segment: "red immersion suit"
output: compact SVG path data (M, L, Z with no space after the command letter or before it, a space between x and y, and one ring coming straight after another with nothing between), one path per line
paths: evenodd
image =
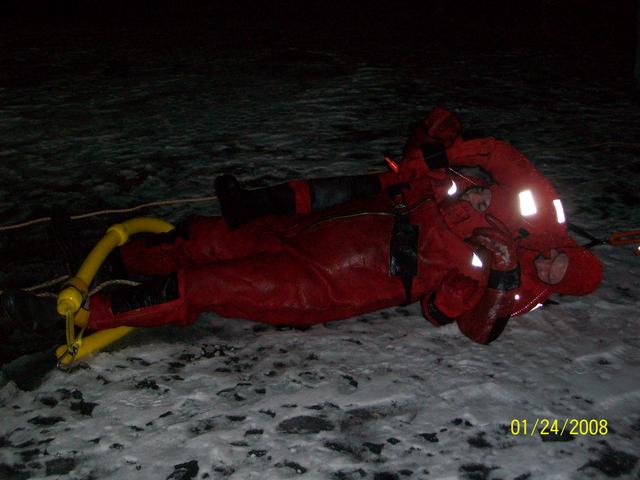
M491 139L462 141L458 118L438 108L412 132L397 173L379 174L380 193L332 208L312 213L309 185L305 180L288 183L295 194L295 215L261 217L231 231L220 217L196 217L168 242L138 239L120 249L129 272L147 275L178 274L178 299L149 307L114 313L108 297L96 294L91 300L90 329L101 329L120 325L153 326L168 323L189 324L203 311L269 323L302 326L346 318L411 301L421 301L425 316L437 326L456 320L461 330L476 342L487 343L498 337L512 313L524 313L555 291L580 294L593 290L601 278L598 261L578 249L557 219L553 200L558 198L552 186L520 153L508 144ZM595 269L585 283L577 282L569 270L570 283L553 287L538 280L531 260L551 247L565 247L580 266L588 264ZM400 216L418 232L415 256L415 275L410 287L390 271L391 236ZM451 194L452 180L460 191L475 184L487 185L493 193L488 211L478 212ZM517 195L523 188L532 191L539 209L534 216L523 217L518 210ZM491 177L488 181L451 169L465 165L483 168ZM385 189L396 184L404 185L390 197ZM496 240L512 255L492 249ZM497 225L487 213L500 220Z
M264 217L235 230L229 230L221 217L191 220L188 239L179 237L173 243L148 246L145 240L138 240L122 248L122 254L129 271L149 275L165 275L178 271L181 296L178 300L145 309L149 314L136 311L111 316L106 298L99 296L92 297L90 328L99 329L121 325L152 326L168 323L189 324L203 311L212 311L224 316L245 318L268 323L301 326L345 318L405 303L405 290L399 278L389 274L389 242L395 218L389 213L389 200L381 195L378 199L301 217ZM411 215L411 222L420 226L418 270L412 289L412 300L427 299L429 294L439 289L445 274L457 271L481 285L486 282L487 270L472 265L474 250L446 228L435 203L427 199ZM467 303L451 306L454 311L476 304L482 288L473 290L473 298L461 299Z

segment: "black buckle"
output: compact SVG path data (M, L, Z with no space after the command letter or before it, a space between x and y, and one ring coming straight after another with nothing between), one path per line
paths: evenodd
M410 183L399 183L390 186L386 189L388 196L392 200L394 213L398 212L402 212L406 211L407 207L407 200L404 194L404 189L411 189Z

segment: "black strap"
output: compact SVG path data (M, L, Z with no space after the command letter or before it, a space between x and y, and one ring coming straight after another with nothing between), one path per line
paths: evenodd
M424 143L421 147L425 163L427 164L430 170L445 168L449 166L448 158L446 152L444 145L440 143Z
M448 316L441 311L435 304L435 291L428 300L427 307L427 312L431 318L432 318L441 326L443 326L451 323L455 320Z
M608 244L610 242L607 240L598 239L583 228L572 223L568 223L569 230L591 241L590 242L582 246L587 249L589 249L595 246L604 245Z
M418 248L419 226L410 224L409 213L404 196L402 192L402 188L408 188L401 184L389 188L388 193L394 203L393 213L394 217L394 223L391 234L390 247L390 274L393 276L399 276L404 287L406 296L405 305L411 303L412 299L412 290L413 280L417 273L417 252Z
M504 330L511 316L507 316L505 317L499 318L495 320L493 327L485 343L486 344L490 343L499 337L499 336Z
M516 289L520 286L520 269L518 265L515 269L508 271L491 270L488 281L487 288L503 291L508 291Z

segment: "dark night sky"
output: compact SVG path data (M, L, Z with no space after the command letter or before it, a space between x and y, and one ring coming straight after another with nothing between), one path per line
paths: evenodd
M575 54L597 74L598 69L614 71L608 74L633 78L637 31L636 0L534 0L523 2L496 0L472 2L459 0L364 2L342 2L336 7L331 2L313 1L270 1L176 2L168 0L110 1L86 0L6 0L0 4L0 22L3 30L13 36L12 44L19 47L21 37L44 31L54 32L61 37L82 34L99 39L106 45L124 33L142 38L162 38L162 42L173 42L179 47L192 48L196 45L254 45L284 41L325 48L367 50L390 44L400 44L418 50L423 43L442 45L446 49L462 50L471 54L476 51L530 49Z
M225 30L241 26L279 30L283 33L310 31L317 34L342 34L374 31L380 35L401 34L454 37L482 34L486 43L547 43L563 45L579 42L587 42L605 47L633 44L636 29L635 12L636 0L617 0L608 2L589 0L534 0L523 2L501 0L471 2L460 0L436 0L417 2L403 0L383 3L375 2L341 2L340 6L326 7L332 2L312 1L291 1L253 2L244 0L216 2L175 2L168 0L111 1L85 0L5 0L0 7L4 25L46 22L59 25L65 22L109 26L137 26L171 24L206 24Z

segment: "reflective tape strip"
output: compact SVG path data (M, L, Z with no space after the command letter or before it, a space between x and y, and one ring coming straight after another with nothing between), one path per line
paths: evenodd
M537 208L534 197L531 190L525 190L519 193L520 212L522 216L529 216L533 215L537 213Z
M563 208L562 203L560 199L555 199L552 201L556 211L557 221L560 224L565 223L566 219Z
M483 267L483 263L476 253L473 253L472 260L471 262L472 266L479 268Z

